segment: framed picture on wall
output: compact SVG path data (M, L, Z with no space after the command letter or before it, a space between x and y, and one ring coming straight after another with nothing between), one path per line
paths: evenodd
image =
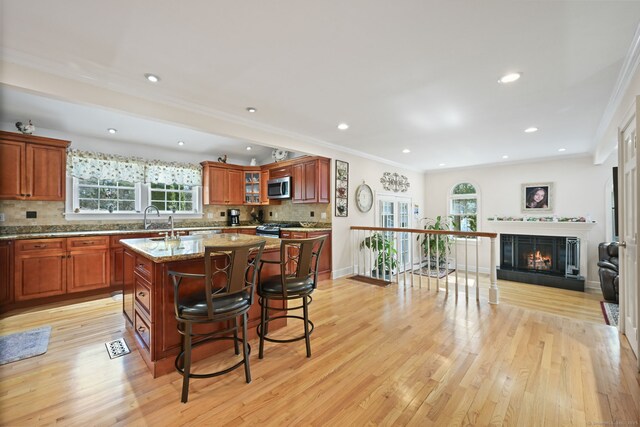
M348 195L349 173L349 166L348 162L337 160L335 162L335 217L348 217Z
M554 193L553 183L548 182L544 183L529 183L521 185L521 208L522 212L532 213L541 212L552 212L554 207L553 205Z

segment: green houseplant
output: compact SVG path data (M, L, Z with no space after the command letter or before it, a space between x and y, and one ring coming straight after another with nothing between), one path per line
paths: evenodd
M451 251L450 244L454 237L444 234L435 234L428 238L418 235L417 240L423 239L421 243L424 256L429 257L429 261L431 268L444 268L447 262L447 258ZM424 217L421 221L425 221L424 229L430 231L438 231L455 230L456 228L452 220L439 215L434 219Z
M374 252L374 263L372 275L386 279L389 279L391 274L397 267L397 251L392 239L382 233L376 232L362 241L360 245L360 249L367 248Z

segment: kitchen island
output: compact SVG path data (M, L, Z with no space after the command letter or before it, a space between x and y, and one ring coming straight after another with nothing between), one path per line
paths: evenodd
M167 271L176 271L190 273L204 273L204 254L205 246L212 245L232 246L236 244L240 245L261 240L266 240L263 259L278 260L280 251L280 239L259 237L240 234L219 234L211 236L185 236L178 240L167 240L160 238L125 239L120 241L124 248L124 278L123 309L128 329L130 329L142 356L154 377L173 371L175 357L180 352L181 336L177 331L174 307L173 283ZM203 359L231 344L222 342L213 342L193 349L193 361ZM256 327L260 321L260 309L256 298L249 312L249 338L256 337ZM202 287L195 281L184 280L180 292L191 293ZM275 264L266 264L261 275L279 274L279 266ZM270 328L275 329L286 325L285 319L279 319L270 323Z

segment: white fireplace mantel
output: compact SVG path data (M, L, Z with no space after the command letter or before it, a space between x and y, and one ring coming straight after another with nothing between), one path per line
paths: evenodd
M540 221L488 221L487 226L485 231L494 232L501 234L521 234L545 236L577 237L580 241L580 275L587 277L588 271L588 236L590 231L597 224L594 222L562 222ZM500 261L500 250L499 245L496 245L496 260Z

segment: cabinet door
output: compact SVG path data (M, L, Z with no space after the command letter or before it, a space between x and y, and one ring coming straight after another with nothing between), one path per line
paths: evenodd
M227 191L228 183L227 170L220 168L209 167L209 177L208 182L209 192L208 190L209 198L206 204L225 204L227 199Z
M135 299L134 297L135 275L135 255L131 252L125 250L123 254L123 266L124 270L123 279L123 311L131 324L134 322L134 303Z
M0 199L21 199L27 196L25 191L23 182L25 174L24 168L25 164L25 144L11 141L0 141Z
M319 261L318 272L322 279L329 278L332 267L332 256L331 233L329 232L309 232L307 237L316 237L322 235L327 235Z
M77 292L94 289L104 288L109 286L109 254L107 249L93 249L95 250L77 251L71 251L68 259L67 272L67 293Z
M317 203L330 203L330 159L318 159L317 180Z
M228 191L227 204L234 205L242 205L244 201L244 173L240 170L231 169L227 171L228 179Z
M65 197L65 184L66 150L62 148L38 145L27 144L26 149L26 180L27 198L33 200L64 201Z
M292 187L293 193L292 198L292 202L300 203L304 202L305 194L305 187L304 164L296 164L292 166Z
M0 305L7 304L13 302L13 241L0 241Z
M35 254L33 255L17 256L15 264L15 300L19 301L64 294L66 290L66 254L53 254L39 255Z
M267 187L267 182L269 178L269 172L270 171L266 170L265 171L261 171L260 176L260 204L269 204L268 194Z
M319 163L315 160L303 164L304 170L304 195L303 200L308 203L317 202L317 164Z
M110 281L110 285L114 287L119 287L123 285L124 279L124 248L120 247L121 248L110 249L110 260L111 268Z

